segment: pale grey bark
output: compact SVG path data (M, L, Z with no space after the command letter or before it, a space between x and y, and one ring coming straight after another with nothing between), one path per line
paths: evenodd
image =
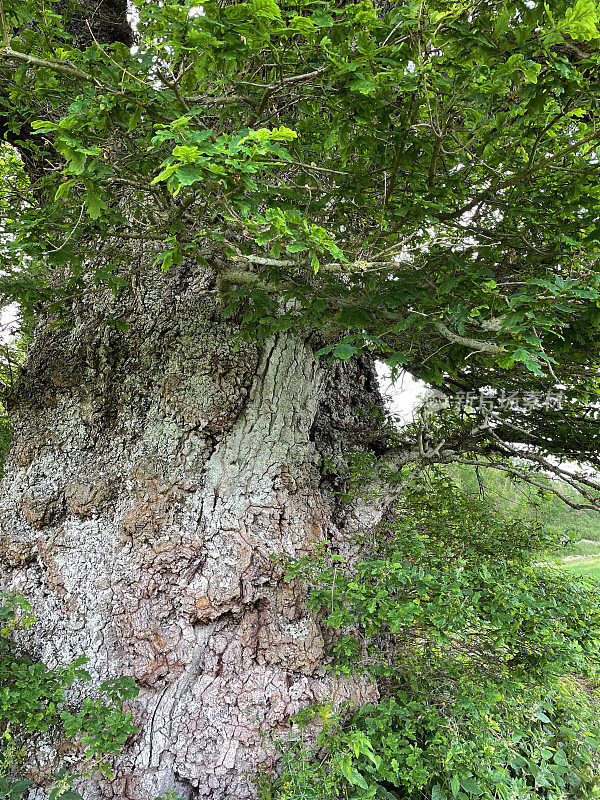
M78 304L74 329L39 333L12 408L14 436L0 498L2 588L18 589L31 599L39 621L28 636L28 646L51 665L86 651L95 677L134 675L143 690L132 706L141 731L115 762L116 780L111 783L93 778L83 782L84 797L148 800L171 788L185 797L244 800L256 794L249 776L272 757L261 734L285 735L291 715L317 700L365 702L377 694L367 679L337 676L326 670L329 641L318 620L305 610L305 587L285 583L270 554L302 555L324 540L343 550L361 525L354 510L340 504L330 477L322 475L322 456L339 465L344 450L366 444L376 425L372 412L381 406L372 365L366 360L331 366L315 360L309 343L286 335L259 347L234 342L232 325L222 321L212 273L185 264L167 276L151 272L136 280L133 292L118 299L96 295ZM32 777L47 783L60 760L77 764L77 751L41 746L31 748ZM127 334L99 324L110 313L130 323Z

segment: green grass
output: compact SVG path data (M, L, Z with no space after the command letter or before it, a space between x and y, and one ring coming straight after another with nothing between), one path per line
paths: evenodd
M567 561L563 562L563 566L575 575L581 575L589 577L600 582L600 556L595 558L589 558Z
M583 538L575 541L564 549L564 553L570 555L591 555L600 554L600 541Z

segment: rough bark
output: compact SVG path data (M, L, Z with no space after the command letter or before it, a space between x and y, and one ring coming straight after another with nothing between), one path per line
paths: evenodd
M250 779L260 764L272 759L260 733L285 734L291 715L317 700L364 702L375 697L376 689L364 679L337 676L325 670L329 641L318 621L305 608L305 588L284 583L269 557L272 553L303 554L326 539L343 549L360 524L355 511L341 506L320 466L323 455L337 464L343 451L366 440L372 430L372 409L381 405L372 366L367 360L329 366L315 360L309 343L287 335L259 347L234 342L232 325L222 320L211 271L185 264L168 275L149 273L135 280L133 291L117 299L96 294L78 304L73 329L39 332L11 407L14 435L0 498L0 549L4 588L17 589L31 599L39 619L27 642L49 665L88 653L95 678L132 674L143 689L133 705L140 733L115 762L116 781L86 780L84 796L149 800L171 788L186 797L245 799L256 794ZM38 742L31 749L32 771L39 782L49 781L60 759L76 758L78 754ZM101 324L111 314L130 323L127 333Z

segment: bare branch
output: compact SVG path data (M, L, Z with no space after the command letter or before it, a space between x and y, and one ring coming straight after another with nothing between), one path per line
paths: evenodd
M541 489L552 493L568 506L576 510L591 510L600 511L600 498L595 501L591 499L584 503L579 503L566 495L557 487L537 480L528 472L520 469L509 462L504 461L500 461L472 459L459 456L449 456L444 459L443 463L452 463L468 465L478 467L486 467L510 474L529 484ZM573 488L581 494L574 485Z
M442 334L445 338L454 343L462 345L476 351L483 352L487 352L491 354L498 354L506 352L505 346L496 345L491 342L487 342L459 335L450 330L445 324L438 320L432 323L437 331Z

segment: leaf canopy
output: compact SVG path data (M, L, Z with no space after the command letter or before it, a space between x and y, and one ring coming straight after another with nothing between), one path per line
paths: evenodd
M143 240L163 269L191 257L216 269L229 313L241 315L246 334L261 339L277 330L318 327L325 342L322 352L344 360L367 346L378 356L448 390L489 386L545 391L559 385L570 401L564 432L552 433L557 414L530 419L530 434L552 451L592 457L597 443L592 410L597 399L600 311L598 143L600 139L600 14L594 0L549 3L502 0L408 0L348 3L341 0L256 1L239 3L137 2L135 47L98 40L88 20L88 37L73 33L70 5L48 4L35 14L24 0L5 0L6 30L0 112L6 142L2 210L5 233L3 293L6 302L44 303L47 310L99 283L117 291L128 280L127 247ZM102 242L103 264L90 263L89 248Z

